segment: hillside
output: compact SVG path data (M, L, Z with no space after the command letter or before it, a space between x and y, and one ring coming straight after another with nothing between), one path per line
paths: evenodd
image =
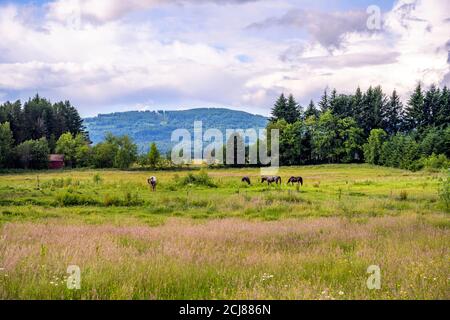
M200 108L182 111L136 111L106 114L100 114L96 117L84 119L84 124L89 132L91 140L95 144L103 140L106 133L110 132L115 135L120 135L127 134L132 138L138 146L139 153L147 151L151 142L155 142L162 152L167 152L171 146L171 134L174 129L187 129L193 132L193 127L194 121L203 121L203 129L216 128L220 130L225 134L225 129L234 129L265 128L268 119L262 116L234 110L214 108Z

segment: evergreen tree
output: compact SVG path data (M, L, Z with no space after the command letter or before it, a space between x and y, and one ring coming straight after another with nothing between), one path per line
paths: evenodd
M383 124L383 113L385 112L387 104L387 99L385 95L382 90L381 86L377 86L374 90L374 96L373 117L374 121L372 125L373 127L371 128L382 128Z
M14 140L12 131L11 131L9 122L6 122L2 124L0 122L0 168L4 168L9 166L8 165L12 162L12 153Z
M306 119L310 117L318 118L320 114L319 110L317 110L313 101L314 100L311 100L304 114L304 118Z
M446 87L444 87L441 94L440 98L439 109L437 112L436 119L436 124L437 126L441 126L448 127L450 124L450 90Z
M440 106L441 98L440 90L433 84L432 84L429 89L426 93L424 98L423 109L423 126L431 126L436 124L438 118L438 114L440 110Z
M293 123L300 119L301 115L300 108L298 104L292 95L289 96L287 100L283 93L276 102L272 111L272 116L271 121L274 122L283 119L289 123Z
M329 110L330 106L327 90L325 90L323 96L321 98L321 102L320 100L319 105L321 113L323 113Z
M422 90L421 84L419 83L416 88L409 100L406 108L405 123L407 130L411 130L419 128L425 123L425 118L423 113L424 109L424 96Z
M270 120L272 121L270 122L275 122L280 119L284 119L285 110L287 109L287 100L284 94L285 93L282 93L275 103L274 107L273 107L271 112L272 116Z
M403 106L397 93L395 89L389 99L388 103L386 104L382 115L383 119L383 123L382 127L387 133L391 135L397 133L401 129L403 116L402 115Z
M363 94L359 86L358 87L355 93L352 98L352 114L351 116L356 120L359 127L363 127L363 120L364 120L362 116L363 110Z
M328 100L329 108L328 110L332 110L330 111L334 112L336 107L335 105L337 96L337 90L335 89L333 89L330 95Z
M374 91L372 87L370 86L363 96L363 100L360 113L360 119L361 123L360 124L362 128L364 131L366 137L368 137L370 133L371 130L373 129L374 117L373 113L374 109Z

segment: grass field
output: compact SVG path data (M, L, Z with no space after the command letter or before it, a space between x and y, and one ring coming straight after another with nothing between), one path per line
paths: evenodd
M29 172L0 175L0 299L334 299L450 299L450 293L450 218L448 210L438 197L438 187L443 176L439 173L416 172L360 165L329 165L321 166L282 168L283 186L269 186L258 183L259 169L224 169L207 171L212 180L210 186L182 183L188 172L91 171ZM68 290L65 283L67 265L78 265L81 270L81 290ZM367 269L371 264L381 267L381 290L369 290L366 285ZM290 175L302 175L305 180L305 187L288 187L285 183ZM155 174L159 181L157 192L151 192L145 179ZM252 178L253 186L243 185L239 179L246 174Z

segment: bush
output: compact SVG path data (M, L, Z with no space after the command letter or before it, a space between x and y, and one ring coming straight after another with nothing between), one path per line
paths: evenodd
M399 195L399 200L402 201L406 201L408 197L408 193L405 191L401 191Z
M57 195L57 200L60 205L65 206L77 206L82 205L80 206L89 205L95 205L98 203L93 199L82 194L78 194L71 192L68 191Z
M421 165L425 168L430 169L448 169L450 166L450 160L443 154L438 155L432 154L431 156L422 158L420 160Z
M124 197L123 199L122 199L118 197L107 194L104 196L103 205L107 207L110 206L115 206L119 207L121 206L126 207L139 206L144 204L144 200L140 199L137 193L134 194L130 192L125 192Z
M448 170L448 173L446 178L444 179L443 180L439 188L439 194L440 198L444 203L447 209L447 211L450 207L450 170Z
M188 175L181 180L180 184L183 186L193 185L198 186L205 186L209 187L216 188L217 186L212 179L203 168L198 174L189 173Z
M96 184L100 184L98 183L102 182L102 179L99 173L96 173L93 177L93 182Z

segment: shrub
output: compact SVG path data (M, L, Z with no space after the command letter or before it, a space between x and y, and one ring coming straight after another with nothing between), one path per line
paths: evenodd
M424 168L431 169L446 169L450 167L450 160L443 154L438 155L434 154L430 155L432 156L422 158L420 159L420 163L422 164Z
M209 187L216 188L217 186L212 179L203 168L198 174L196 174L190 173L179 182L183 186L193 185L198 186L205 186Z
M100 177L99 173L96 173L93 177L93 181L95 184L99 184L102 180L101 175Z
M449 209L450 207L450 170L448 170L448 173L446 178L444 179L443 180L439 188L439 194L440 198L444 203L447 209Z
M140 199L137 193L133 193L126 191L123 199L116 196L115 196L108 194L105 195L103 201L103 205L107 207L111 206L115 206L119 207L121 206L126 207L139 206L144 204L144 200Z
M56 198L58 203L63 206L69 206L88 205L95 205L98 203L93 199L91 198L81 194L77 194L72 192L67 191L58 195L57 196Z
M408 193L405 191L401 191L399 195L399 200L402 201L406 201L408 197Z

